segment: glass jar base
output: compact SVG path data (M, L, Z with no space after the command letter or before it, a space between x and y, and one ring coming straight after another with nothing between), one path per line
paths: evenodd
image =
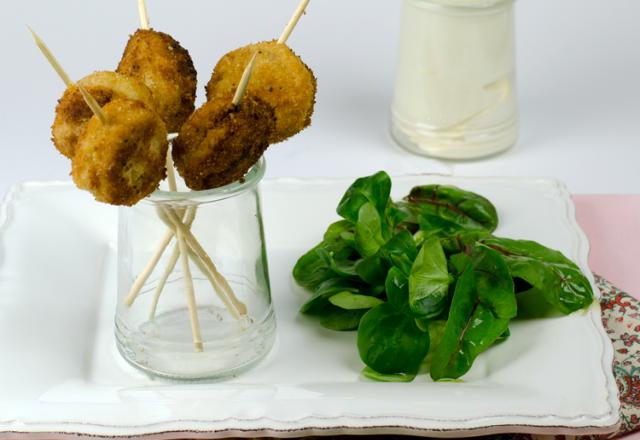
M408 123L394 114L391 121L391 136L398 145L409 151L420 155L443 159L460 160L466 160L477 159L493 155L507 150L515 144L518 136L518 120L515 116L501 124L493 127L488 127L481 130L443 130L417 123L413 124Z
M189 312L187 308L177 309L157 316L153 319L142 324L137 328L129 329L116 319L115 332L117 348L127 362L151 375L180 380L220 380L237 375L250 368L263 358L270 350L273 345L275 337L275 317L272 310L262 322L252 322L250 318L233 319L225 309L213 306L197 308L203 341L216 341L205 343L202 353L195 351L190 328Z

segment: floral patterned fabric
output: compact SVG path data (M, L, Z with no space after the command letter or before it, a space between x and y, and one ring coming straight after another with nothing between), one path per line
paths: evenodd
M624 434L633 432L640 429L640 302L634 298L621 291L602 278L597 278L598 285L603 294L601 301L603 317L603 323L613 343L615 355L613 368L620 394L621 408L621 426L618 434Z

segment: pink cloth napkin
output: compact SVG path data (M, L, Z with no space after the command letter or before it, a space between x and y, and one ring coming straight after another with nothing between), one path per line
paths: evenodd
M585 232L589 240L591 248L589 263L592 270L606 278L613 284L635 298L640 300L640 195L574 195L573 199L576 207L577 220ZM640 440L640 433L636 433L622 437L626 440ZM635 338L638 333L635 329L631 329L630 338Z
M577 195L573 197L576 208L577 220L585 232L590 242L591 248L589 263L592 270L607 279L617 287L634 297L640 299L640 195Z

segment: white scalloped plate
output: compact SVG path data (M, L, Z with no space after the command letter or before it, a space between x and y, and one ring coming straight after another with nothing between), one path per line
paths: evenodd
M315 434L406 434L453 437L506 432L579 434L610 432L620 421L616 385L611 370L613 351L601 323L599 306L567 317L513 322L511 339L482 355L461 383L432 383L427 376L419 376L412 384L380 383L363 380L353 333L330 333L297 312L305 297L294 287L289 273L298 256L319 241L327 224L336 218L335 207L350 180L304 180L282 179L263 182L263 202L273 295L278 321L278 340L271 354L258 367L239 377L223 383L174 383L148 378L125 364L116 352L112 332L115 301L115 259L116 209L97 203L67 183L36 183L14 186L0 210L0 438L66 436L136 437L156 434L160 438L252 436L274 435L286 437ZM565 252L592 278L587 266L588 243L575 220L574 209L566 189L555 181L496 178L456 178L440 176L407 176L394 178L393 197L402 197L413 185L434 182L455 184L485 195L496 204L501 218L498 235L532 239Z

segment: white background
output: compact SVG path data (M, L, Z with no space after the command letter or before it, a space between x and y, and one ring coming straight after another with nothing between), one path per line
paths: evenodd
M393 87L401 0L314 0L288 43L316 73L320 84L313 126L286 143L272 146L267 154L269 176L358 176L384 169L393 174L436 171L465 175L501 175L554 177L566 182L573 193L640 193L640 0L518 0L517 5L518 76L522 133L516 148L494 158L463 163L445 162L415 156L396 147L388 135L389 108ZM65 88L33 44L25 25L30 24L45 40L75 80L95 70L115 69L128 36L138 27L136 0L41 0L15 1L0 0L0 43L2 50L0 77L0 195L14 182L29 180L68 179L69 162L57 153L49 139L54 106ZM199 74L198 102L202 102L204 86L216 61L227 51L254 41L277 38L299 0L147 0L152 27L172 34L190 51Z

